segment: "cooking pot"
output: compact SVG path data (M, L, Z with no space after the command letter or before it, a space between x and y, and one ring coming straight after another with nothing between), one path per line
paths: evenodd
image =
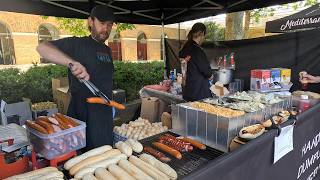
M221 68L223 69L219 69L214 72L214 74L215 80L220 82L225 85L228 84L233 81L233 76L234 70L232 69Z

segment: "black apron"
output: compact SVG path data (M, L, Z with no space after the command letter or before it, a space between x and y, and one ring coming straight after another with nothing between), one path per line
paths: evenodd
M90 104L86 102L86 98L94 96L85 85L79 82L79 80L68 70L68 75L70 87L71 97L67 115L85 122L87 126L86 131L86 146L85 151L104 145L113 145L113 125L112 108L108 106L99 104ZM111 49L107 46L105 44L99 43L94 40L89 36L80 38L76 37L62 39L52 42L55 46L80 63L85 67L90 76L90 81L94 84L105 94L110 98L112 97L113 73L113 63L111 53Z
M106 144L113 145L113 127L112 110L109 106L98 104L89 104L84 100L88 97L87 94L76 93L72 93L70 103L68 109L68 115L77 119L81 119L82 121L86 122L87 127L86 128L86 151Z

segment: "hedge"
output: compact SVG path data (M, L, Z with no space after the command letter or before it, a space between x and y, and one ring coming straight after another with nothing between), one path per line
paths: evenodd
M64 67L56 65L49 65L47 66L34 66L24 73L19 71L18 69L8 69L0 70L0 99L4 99L6 102L11 103L20 101L23 97L30 98L33 103L45 101L53 101L51 83L52 78L64 77L67 76L67 69ZM163 79L164 63L160 61L156 61L144 63L135 63L115 61L114 64L115 69L114 74L114 89L124 89L126 92L127 101L131 101L139 98L138 91L145 85L158 83Z
M5 69L0 71L0 99L4 99L5 101L10 103L20 101L23 96L25 83L23 79L23 75L20 73L18 69Z
M138 93L139 91L144 85L157 84L163 79L164 67L164 63L162 62L139 63L124 63L118 61L114 63L115 70L114 75L114 88L117 89L124 89L126 92L126 96L129 101L135 100L135 99L139 98L139 94Z

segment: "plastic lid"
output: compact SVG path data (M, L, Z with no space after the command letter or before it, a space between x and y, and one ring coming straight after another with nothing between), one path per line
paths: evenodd
M304 100L308 100L308 95L301 95L300 98Z

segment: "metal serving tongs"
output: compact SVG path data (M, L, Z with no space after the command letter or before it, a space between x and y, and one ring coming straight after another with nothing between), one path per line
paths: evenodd
M87 102L90 103L94 103L103 104L114 107L118 109L125 109L125 106L121 104L111 100L102 92L90 81L88 79L88 81L83 79L79 79L79 81L85 85L96 97L87 98ZM73 65L71 62L69 65L69 66L70 71Z

